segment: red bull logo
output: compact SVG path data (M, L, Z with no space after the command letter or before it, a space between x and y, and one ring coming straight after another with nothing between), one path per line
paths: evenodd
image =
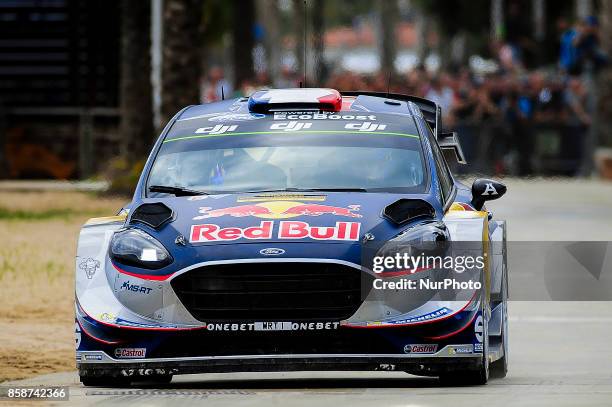
M308 238L316 240L324 240L357 241L359 238L360 222L336 222L334 226L313 226L306 222L294 221L280 221L276 236L279 239L303 239ZM230 227L222 228L218 225L214 224L210 224L192 225L190 233L190 243L196 243L226 241L241 239L255 240L262 239L271 239L273 235L275 221L263 221L257 226L252 226L243 228L237 227Z
M247 204L224 208L214 209L207 207L202 207L198 210L200 214L192 219L199 220L224 216L241 217L252 216L265 219L283 219L301 216L320 216L326 214L337 216L356 218L360 218L363 216L355 212L360 210L360 205L350 205L346 207L341 207L312 203L306 203L291 201L272 201L255 204Z

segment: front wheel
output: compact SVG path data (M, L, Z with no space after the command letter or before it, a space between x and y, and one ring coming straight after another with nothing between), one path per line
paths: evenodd
M483 349L481 362L477 369L456 371L445 373L440 375L440 382L445 385L483 385L487 383L489 378L490 365L489 362L489 346L488 325L484 318L484 311L478 318L482 320L482 337ZM477 318L477 326L479 324Z

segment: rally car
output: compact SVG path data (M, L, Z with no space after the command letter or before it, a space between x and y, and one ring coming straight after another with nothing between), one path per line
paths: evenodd
M175 374L246 371L365 370L399 371L482 385L492 376L505 377L508 362L506 224L484 208L485 201L501 197L507 188L494 180L478 179L468 188L453 176L446 158L466 162L456 133L442 131L441 110L434 102L412 96L369 92L339 92L332 89L304 88L259 91L247 97L184 108L169 121L151 152L131 200L116 216L88 220L80 232L76 261L76 361L83 385L124 385L144 380L168 383ZM466 268L466 253L475 255L477 267ZM400 264L400 260L419 258L420 263ZM449 264L435 263L436 258L452 260Z

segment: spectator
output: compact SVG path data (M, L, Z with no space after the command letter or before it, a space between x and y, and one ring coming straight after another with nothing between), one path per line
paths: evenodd
M566 73L572 75L580 75L585 67L585 64L589 63L593 64L596 69L607 64L607 57L600 47L598 19L592 16L586 18L564 32L561 37L560 44L560 52L559 67Z
M444 116L448 116L451 112L451 108L453 103L454 95L452 89L439 77L434 77L431 81L429 89L424 97L435 102L441 107Z
M201 91L201 99L203 103L212 102L221 100L223 96L228 96L233 94L233 88L224 78L223 70L218 66L212 66L209 71L207 81L202 84Z

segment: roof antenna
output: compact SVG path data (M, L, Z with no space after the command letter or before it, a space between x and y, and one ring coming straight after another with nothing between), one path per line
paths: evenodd
M390 79L391 75L390 70L387 74L387 98L389 98L390 94Z
M304 11L303 14L304 21L303 22L303 79L304 87L306 87L306 75L307 63L306 59L307 51L307 1L305 0L303 2Z
M224 95L224 88L225 87L221 86L221 97L223 102L225 98Z

